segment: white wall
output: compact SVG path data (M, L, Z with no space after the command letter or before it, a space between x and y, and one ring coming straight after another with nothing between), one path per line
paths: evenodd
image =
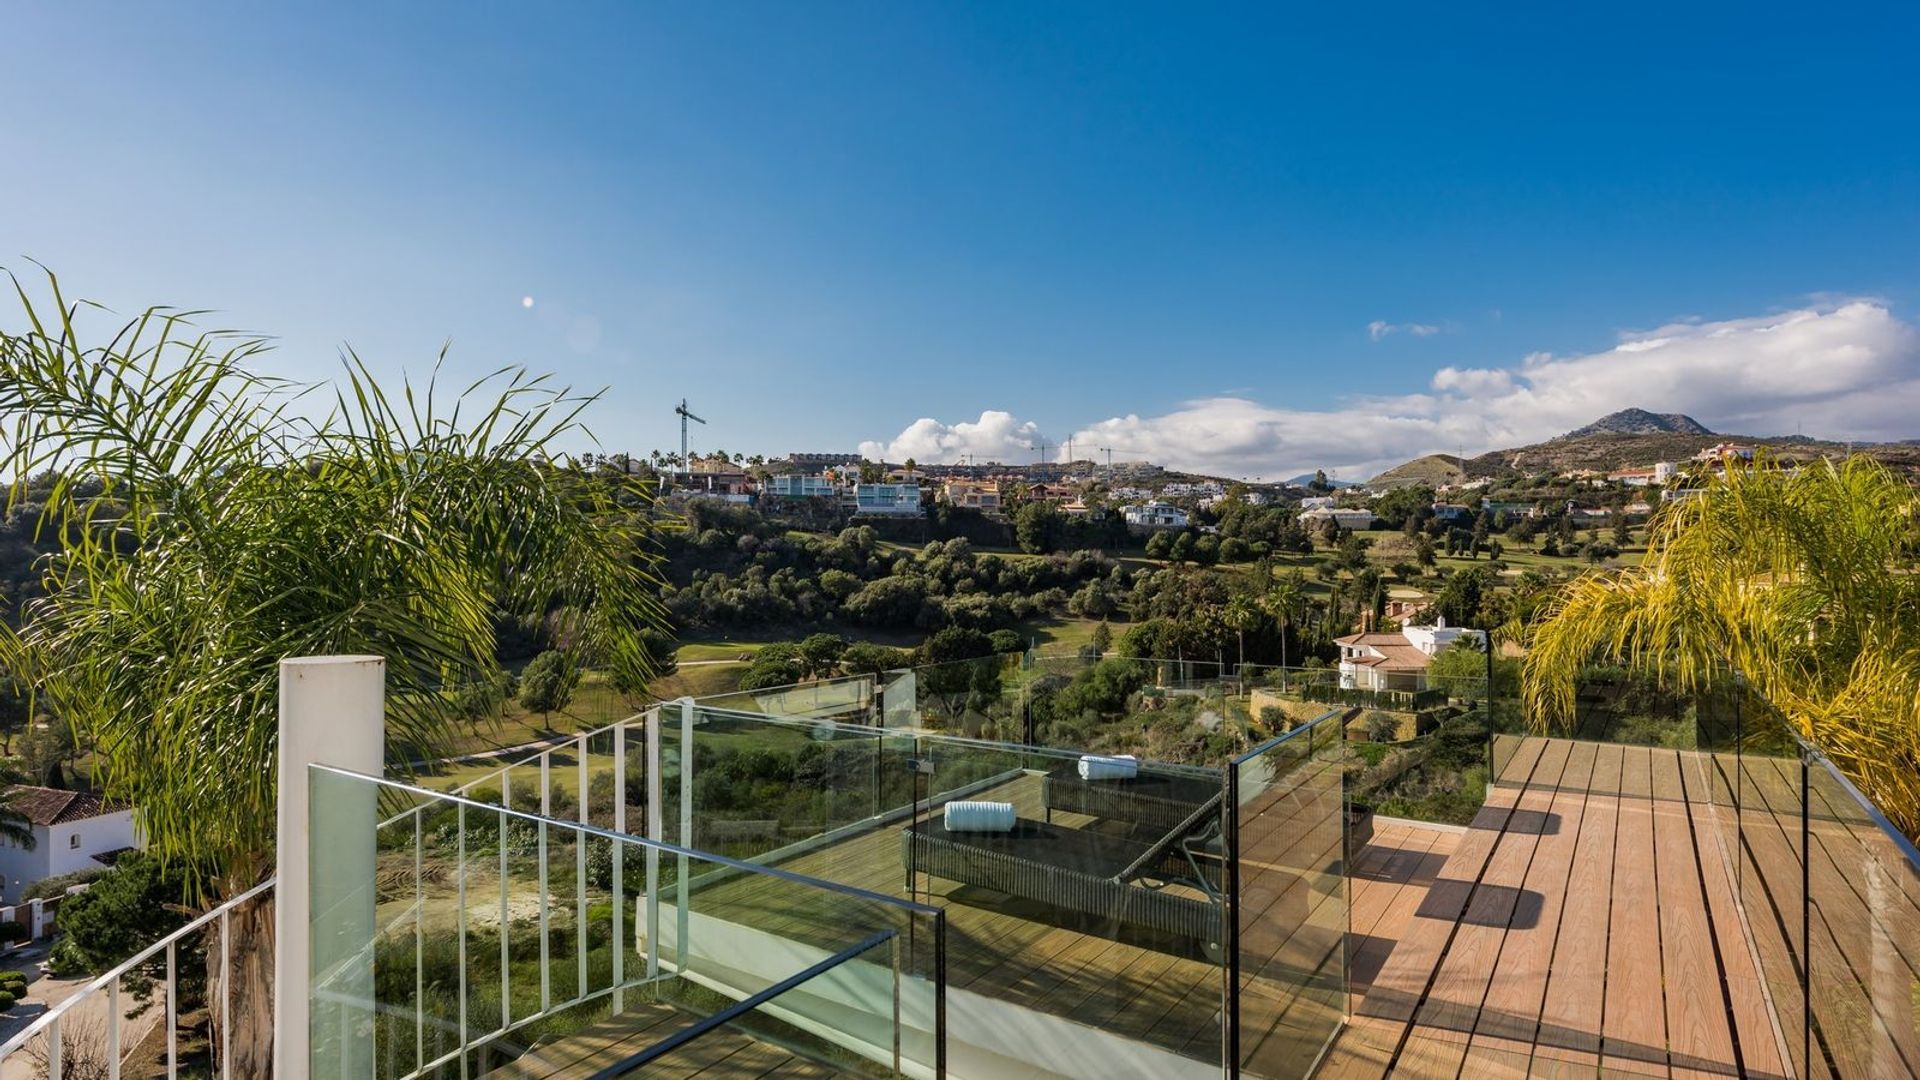
M96 854L139 845L131 810L49 826L34 826L37 845L31 851L0 841L0 875L4 875L4 887L0 889L0 903L16 903L27 887L45 878L85 870L100 869L104 865L91 857ZM76 836L80 839L77 848L71 844Z
M49 843L46 828L35 826L34 833L39 842L33 850L28 850L6 841L0 841L0 875L4 875L4 887L0 887L0 902L16 904L27 886L51 875L46 871Z
M137 845L132 811L128 810L55 825L49 831L47 877L102 866L92 855ZM72 846L71 841L78 837L78 847Z

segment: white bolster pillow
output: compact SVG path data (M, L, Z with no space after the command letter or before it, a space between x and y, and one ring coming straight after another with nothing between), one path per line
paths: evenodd
M1134 779L1138 772L1138 761L1133 755L1104 756L1096 755L1082 755L1078 762L1078 774L1084 780Z
M1011 832L1016 824L1015 808L1008 802L972 801L953 801L945 804L943 822L945 829L949 832Z

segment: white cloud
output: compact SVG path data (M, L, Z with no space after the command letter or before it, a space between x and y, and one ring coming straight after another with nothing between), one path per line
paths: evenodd
M1091 447L1112 446L1115 460L1143 459L1200 473L1280 479L1322 467L1355 481L1422 453L1482 452L1542 441L1627 406L1688 413L1719 432L1755 435L1805 433L1830 438L1872 440L1920 437L1920 332L1877 301L1852 300L1745 319L1684 322L1623 335L1611 349L1566 358L1538 351L1507 367L1444 367L1434 372L1425 393L1354 398L1325 410L1266 405L1239 394L1195 399L1161 415L1112 417L1086 426L1073 435L1079 457L1092 458ZM927 418L914 423L890 444L862 444L866 455L948 462L970 451L981 460L1028 461L1038 428L1005 412L988 411L976 422L948 426Z
M1437 325L1412 322L1397 324L1375 319L1368 324L1367 329L1370 340L1377 342L1394 333L1403 333L1416 337L1427 337L1442 333L1443 327Z
M911 458L920 463L953 463L969 455L976 461L1013 463L1033 460L1041 435L1038 426L1030 421L1019 421L1007 411L987 410L974 422L961 422L949 425L931 418L919 418L889 442L867 441L860 443L859 451L864 458L899 463Z
M1441 367L1430 380L1429 393L1357 398L1325 411L1274 407L1236 396L1194 400L1164 415L1115 417L1089 426L1074 435L1076 442L1116 446L1116 454L1219 475L1282 478L1320 467L1338 470L1341 478L1361 479L1388 466L1425 453L1477 453L1542 441L1626 406L1688 413L1718 431L1757 435L1793 433L1868 440L1920 437L1920 332L1876 301L1851 301L1746 319L1678 323L1624 336L1609 350L1569 358L1534 352L1509 368Z

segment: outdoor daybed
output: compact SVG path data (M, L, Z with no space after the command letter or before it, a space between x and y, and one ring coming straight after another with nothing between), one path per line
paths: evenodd
M1147 771L1126 779L1082 779L1074 763L1058 765L1042 777L1042 801L1051 822L1053 812L1069 812L1149 826L1163 831L1180 825L1202 805L1219 796L1223 782L1217 777L1174 775Z

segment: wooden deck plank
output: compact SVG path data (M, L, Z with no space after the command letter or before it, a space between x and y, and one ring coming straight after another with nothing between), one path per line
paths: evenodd
M1619 801L1614 795L1587 795L1556 936L1555 952L1548 975L1533 1058L1533 1071L1553 1069L1541 1062L1559 1062L1591 1074L1598 1064L1604 1011L1608 944L1605 929L1611 918L1614 860ZM1590 789L1605 792L1618 791L1625 749L1616 745L1596 746Z
M1499 836L1414 1021L1420 1037L1409 1040L1397 1068L1412 1076L1451 1076L1459 1071L1475 1028L1539 838L1539 822L1546 819L1572 747L1565 741L1555 740L1544 747L1508 821L1509 830Z
M1516 918L1509 927L1461 1073L1477 1077L1524 1077L1529 1069L1565 905L1597 751L1595 743L1574 743L1523 885L1528 902L1539 904L1529 920Z
M1733 1006L1734 1032L1746 1074L1764 1080L1786 1077L1783 1033L1774 1017L1771 995L1761 973L1760 947L1746 918L1737 905L1731 875L1738 853L1731 848L1730 827L1736 808L1722 800L1733 794L1718 771L1714 754L1683 752L1680 757L1690 805L1707 808L1706 812L1696 811L1696 837L1710 923L1719 945L1729 997Z
M1651 751L1644 747L1626 747L1623 752L1621 791L1615 846L1614 896L1608 934L1606 995L1601 1052L1603 1070L1634 1068L1645 1072L1665 1063L1667 1034L1663 1001L1660 912L1652 814Z
M1668 1056L1673 1076L1681 1080L1698 1080L1731 1074L1736 1064L1727 1000L1720 984L1719 965L1700 867L1676 750L1656 749L1653 753L1654 786L1653 820L1661 936L1661 959L1664 978Z
M1374 979L1372 988L1361 1005L1361 1014L1406 1024L1414 1018L1429 981L1443 954L1451 929L1471 899L1473 882L1480 877L1520 793L1518 788L1503 787L1489 790L1487 800L1408 923L1405 932ZM1538 761L1540 747L1531 745L1526 749L1531 760Z

